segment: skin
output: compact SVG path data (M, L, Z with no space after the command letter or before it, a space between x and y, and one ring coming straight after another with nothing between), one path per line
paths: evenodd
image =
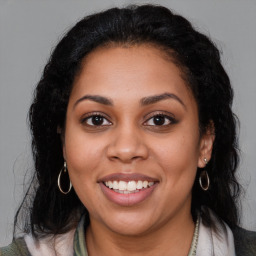
M200 136L197 104L178 67L158 49L149 45L138 45L140 46L99 48L88 55L83 62L82 68L75 80L68 105L63 150L64 158L66 159L71 181L78 196L89 212L91 222L86 234L86 242L89 255L187 255L190 247L195 226L191 215L191 190L194 183L197 167L204 167L203 157L210 160L214 136L209 132ZM127 205L120 205L108 199L101 189L100 182L105 177L114 173L147 175L157 181L152 192L144 201L135 204ZM142 104L142 98L168 94L173 96ZM103 115L103 123L99 125L93 125L91 116ZM111 105L102 104L91 95L104 97L111 101ZM156 126L156 117L159 113L164 123Z

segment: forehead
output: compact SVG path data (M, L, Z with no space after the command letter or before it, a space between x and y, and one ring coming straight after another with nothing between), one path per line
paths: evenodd
M85 93L89 93L93 94L98 93L104 93L104 95L114 97L116 91L120 96L120 91L130 91L135 92L142 97L144 94L156 94L163 93L170 90L179 94L191 94L189 87L184 79L184 75L180 68L173 62L171 56L166 54L164 51L156 47L149 45L138 45L128 47L118 46L103 48L98 48L86 56L82 63L81 69L75 79L72 94L76 93L80 94Z

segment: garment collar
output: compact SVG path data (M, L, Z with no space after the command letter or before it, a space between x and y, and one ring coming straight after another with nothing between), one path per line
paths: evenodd
M86 247L85 234L85 217L83 216L80 221L76 229L77 230L72 230L67 233L63 235L59 235L55 237L50 237L42 239L36 242L31 235L25 236L25 241L31 255L34 256L49 256L56 255L56 250L58 253L58 255L65 256L88 256ZM196 249L196 256L235 256L234 238L231 229L223 221L223 224L209 208L211 220L215 223L216 230L203 224L201 216L199 216L199 227L197 244Z
M213 212L209 209L210 216L211 220L215 225L214 229L203 224L202 218L200 216L199 229L199 233L196 256L235 256L235 252L234 239L233 234L231 230L225 222L221 222Z

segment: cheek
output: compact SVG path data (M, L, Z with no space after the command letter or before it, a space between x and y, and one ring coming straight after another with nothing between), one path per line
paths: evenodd
M165 180L173 186L177 186L180 184L187 184L192 186L197 169L197 165L199 154L199 147L198 143L199 137L195 134L191 136L191 131L185 135L183 135L187 133L180 134L176 134L168 139L164 141L160 145L158 142L154 148L158 160L158 164L161 165L167 179Z
M86 137L84 131L78 130L74 131L74 130L67 128L65 139L65 152L68 168L73 185L76 186L76 184L85 183L94 180L96 181L97 175L96 171L98 166L102 159L104 152L103 143L96 143L95 140L91 139L87 135Z
M103 152L102 144L101 144L87 138L86 141L83 137L76 135L78 136L72 136L72 139L67 139L66 144L66 150L67 162L69 173L70 179L72 183L74 189L77 195L85 207L91 212L93 212L94 206L93 208L94 203L100 200L97 196L99 194L95 192L99 189L97 184L97 180L99 176L99 166L102 158Z
M92 147L91 148L89 144L86 145L76 146L74 150L70 149L73 147L68 147L70 148L66 151L67 153L67 160L69 168L71 168L70 172L71 171L76 173L76 175L85 175L91 173L97 166L100 160L102 152L102 149L99 147Z

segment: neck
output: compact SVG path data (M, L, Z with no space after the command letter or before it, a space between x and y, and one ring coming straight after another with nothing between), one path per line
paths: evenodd
M162 224L159 228L137 235L129 236L116 233L91 218L91 223L87 230L86 237L87 249L90 256L102 255L107 256L113 255L118 256L131 255L136 256L140 256L144 255L153 256L159 255L164 256L184 256L188 255L192 240L195 226L191 214L183 214Z

